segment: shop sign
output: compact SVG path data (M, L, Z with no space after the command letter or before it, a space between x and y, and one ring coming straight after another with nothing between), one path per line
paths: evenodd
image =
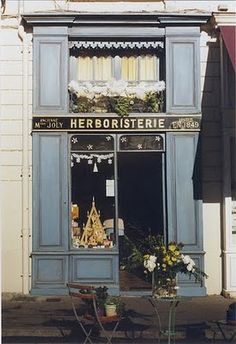
M155 116L141 116L133 117L135 116L123 117L103 117L91 116L77 117L73 116L63 117L48 117L44 116L40 117L33 117L33 124L32 129L35 131L42 131L46 130L51 131L120 131L171 131L199 131L201 124L201 116L184 116L168 115L163 117Z

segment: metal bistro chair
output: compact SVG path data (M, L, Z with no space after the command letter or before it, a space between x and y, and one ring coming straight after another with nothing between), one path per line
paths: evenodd
M81 328L84 333L86 338L83 344L89 343L93 344L91 337L92 331L94 328L99 327L102 333L106 339L108 344L112 344L112 339L119 324L121 319L121 315L111 316L101 316L98 314L97 303L97 297L95 288L92 286L76 284L77 283L68 283L69 294L71 298L72 306L74 314ZM89 314L88 309L83 309L80 302L78 302L78 299L84 301L91 300L92 310L93 308L93 314ZM106 330L106 326L110 324L113 325L111 331Z

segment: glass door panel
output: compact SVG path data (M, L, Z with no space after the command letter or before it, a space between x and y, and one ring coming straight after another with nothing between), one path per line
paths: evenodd
M114 169L114 138L109 135L73 135L71 138L71 246L75 249L82 249L86 248L93 249L102 249L113 248L116 240L114 224L115 212Z

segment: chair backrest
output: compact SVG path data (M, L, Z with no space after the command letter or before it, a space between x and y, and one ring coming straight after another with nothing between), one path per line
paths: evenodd
M84 299L96 299L96 294L94 286L89 285L85 285L74 283L67 283L67 286L69 290L69 294L70 296L79 298Z

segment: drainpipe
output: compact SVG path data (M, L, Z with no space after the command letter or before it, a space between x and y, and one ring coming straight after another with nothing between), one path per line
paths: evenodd
M30 231L29 210L29 180L30 176L29 155L29 131L28 98L28 60L29 48L27 40L27 35L22 24L20 24L18 30L18 34L22 42L22 107L22 176L22 227L21 231L22 245L22 294L28 294L30 289L30 270L29 251L30 239L31 235Z

